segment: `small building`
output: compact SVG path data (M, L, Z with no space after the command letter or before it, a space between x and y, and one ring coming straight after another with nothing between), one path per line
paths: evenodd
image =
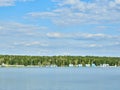
M86 67L90 67L91 65L90 64L86 64Z
M50 65L50 67L57 67L57 65Z
M78 67L82 67L82 64L78 64Z
M3 62L1 66L4 67L6 66Z
M114 67L117 67L116 63Z
M101 64L100 67L109 67L109 64Z
M96 67L96 65L94 64L90 65L93 67Z
M74 65L73 64L69 64L69 67L73 67Z

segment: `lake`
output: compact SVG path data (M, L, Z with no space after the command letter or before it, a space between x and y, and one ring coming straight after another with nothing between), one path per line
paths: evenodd
M77 68L59 68L55 67L57 68L0 68L0 90L120 90L120 68L101 68L97 67L93 68L83 68L85 67Z

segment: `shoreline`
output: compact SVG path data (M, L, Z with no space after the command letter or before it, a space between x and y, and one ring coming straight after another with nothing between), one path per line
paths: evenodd
M20 65L6 65L4 66L0 65L0 68L12 68L10 67L15 68L57 68L61 67L68 68L116 68L120 67L120 66L103 66L105 67L101 66L93 66L95 67L91 66L41 66L35 65L37 66L33 65L27 65L29 66Z

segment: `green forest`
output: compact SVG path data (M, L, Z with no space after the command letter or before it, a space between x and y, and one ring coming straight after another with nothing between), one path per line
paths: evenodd
M82 66L86 66L86 64L90 64L88 65L96 64L94 65L99 66L103 64L109 64L111 66L120 66L120 57L107 57L91 56L26 56L10 55L0 55L0 65L4 64L3 63L7 65L22 65L26 66L31 65L36 66L34 65L39 66L44 66L55 65L59 67L66 66L66 67L70 65L68 64L71 64L75 66L79 65L80 63Z

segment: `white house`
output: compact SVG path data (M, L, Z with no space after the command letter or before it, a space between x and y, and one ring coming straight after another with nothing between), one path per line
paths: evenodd
M92 67L96 67L96 65L94 64L92 64Z
M109 64L103 64L101 65L99 66L101 67L109 67Z
M78 67L82 67L82 64L78 64Z
M90 67L90 64L86 64L86 67Z
M69 64L69 67L73 67L74 65L73 64Z

